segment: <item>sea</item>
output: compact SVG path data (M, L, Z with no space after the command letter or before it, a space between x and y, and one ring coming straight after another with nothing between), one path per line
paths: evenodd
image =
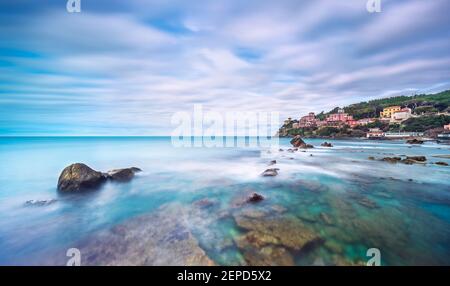
M379 265L450 265L450 166L435 164L441 162L450 164L450 145L427 142L421 145L408 145L405 141L343 140L304 139L315 148L293 150L288 138L280 138L278 147L214 147L174 146L170 137L1 137L0 145L0 265L65 265L70 258L69 249L80 249L81 263L96 265L172 265L182 264L249 265L367 265L376 252ZM107 182L96 190L61 195L56 188L60 173L67 166L78 161L102 172L118 168L137 167L143 170L130 182ZM395 156L426 156L426 162L417 164L389 163L380 159ZM278 175L271 177L261 176L266 169L276 169ZM263 201L247 200L254 193L262 195ZM333 147L321 147L324 140L332 143Z

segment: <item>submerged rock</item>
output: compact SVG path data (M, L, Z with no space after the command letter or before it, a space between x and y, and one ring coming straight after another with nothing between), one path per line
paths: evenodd
M180 266L206 266L215 265L215 262L209 258L205 252L199 245L198 241L191 232L189 219L190 217L184 208L178 205L164 206L154 213L134 218L127 221L108 230L99 232L89 237L77 246L83 254L81 264L86 265L155 265Z
M266 218L254 219L242 216L236 216L235 219L237 225L241 228L246 230L247 232L235 240L238 247L244 249L253 248L260 249L265 246L274 245L297 250L301 250L309 244L321 239L313 231L307 228L298 220L291 218Z
M278 174L279 168L270 168L272 169L268 169L264 171L261 175L264 177L270 177L277 176Z
M134 167L129 168L117 169L116 169L108 171L106 175L108 179L110 179L114 181L123 182L127 182L129 181L134 177L135 173L143 171L141 169Z
M449 166L449 164L445 162L439 161L440 162L435 162L436 165L447 166Z
M57 202L57 200L55 199L52 199L48 200L29 200L25 202L25 206L47 206Z
M106 181L106 176L100 172L96 171L92 169L86 165L81 163L75 163L65 168L62 172L59 178L57 187L60 192L75 192L90 189L96 188Z
M328 142L325 142L320 145L323 147L333 147L333 145L332 144Z
M141 171L140 169L135 167L120 169L111 170L106 173L99 172L82 163L75 163L65 168L59 176L57 188L59 192L75 192L95 189L101 186L108 179L119 182L126 182L131 180L137 172Z
M408 144L423 144L424 142L424 141L416 139L417 138L412 138L414 139L410 139L405 142Z

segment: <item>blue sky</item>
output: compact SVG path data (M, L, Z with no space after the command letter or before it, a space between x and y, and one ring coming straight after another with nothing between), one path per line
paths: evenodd
M220 112L235 111L279 111L282 117L297 117L309 111L318 112L360 101L394 95L441 91L450 88L450 0L382 0L382 12L371 14L366 11L366 0L314 0L246 1L224 0L204 1L82 0L82 13L67 14L65 0L43 1L39 0L0 0L0 135L166 135L172 131L170 120L174 112L193 110L193 104L203 104L204 108Z

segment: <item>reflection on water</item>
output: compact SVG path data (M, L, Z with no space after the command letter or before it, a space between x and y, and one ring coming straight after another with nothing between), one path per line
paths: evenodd
M334 148L322 148L318 139L307 141L317 147L306 151L288 152L289 144L287 138L280 141L282 150L178 148L171 147L169 138L2 138L0 142L0 160L5 163L0 166L0 264L65 264L67 248L80 247L83 264L212 265L363 265L367 261L366 252L368 248L379 248L383 265L450 265L450 167L435 165L438 160L450 163L450 159L438 158L432 155L450 155L449 146L430 143L420 146L409 146L401 142L347 141L332 141ZM99 191L60 197L56 191L57 178L64 167L75 162L82 162L98 170L137 166L144 170L132 182L124 184L107 183ZM401 155L423 155L427 157L427 165L392 164L368 159ZM277 161L275 167L280 169L278 177L268 178L260 176L272 159ZM257 203L245 203L246 198L254 192L264 195L265 200ZM58 200L48 205L25 205L26 200Z

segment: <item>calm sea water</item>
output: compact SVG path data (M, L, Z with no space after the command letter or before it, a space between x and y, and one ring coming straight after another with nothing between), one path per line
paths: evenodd
M418 146L410 146L400 141L384 141L348 140L332 141L334 148L319 147L323 140L306 140L316 147L305 152L287 152L289 139L280 139L280 146L284 151L253 148L173 148L169 137L63 138L0 138L0 264L52 264L66 259L66 250L114 226L125 225L134 218L160 211L165 206L175 205L187 210L188 217L183 218L189 225L192 235L209 258L217 264L228 265L251 264L244 246L238 243L245 230L236 223L236 214L244 208L250 208L254 222L265 222L262 213L277 213L276 223L282 224L286 218L300 224L302 228L320 238L320 242L306 250L299 251L280 244L288 255L282 258L297 265L322 265L359 264L367 262L367 248L379 248L383 265L413 265L417 264L450 265L450 167L436 165L437 160L450 163L450 159L432 157L438 155L450 155L450 146L430 143ZM63 168L74 162L82 162L97 170L105 171L116 168L136 166L144 170L133 181L126 183L107 183L98 191L67 196L58 195L56 188L58 177ZM426 155L426 165L391 164L375 160L368 160L369 155L378 158L396 155ZM249 206L241 206L235 202L244 199L250 192L258 192L267 198L262 202ZM198 206L197 201L206 199L215 205L198 213L190 211ZM57 199L55 203L45 206L26 206L25 201ZM261 177L263 170L273 167L279 168L279 175L273 178ZM167 210L164 217L175 221L182 218ZM277 236L291 236L290 229L278 231ZM268 167L270 160L278 160L275 166ZM177 254L172 250L170 254L175 259ZM98 257L97 263L102 264L102 258Z

